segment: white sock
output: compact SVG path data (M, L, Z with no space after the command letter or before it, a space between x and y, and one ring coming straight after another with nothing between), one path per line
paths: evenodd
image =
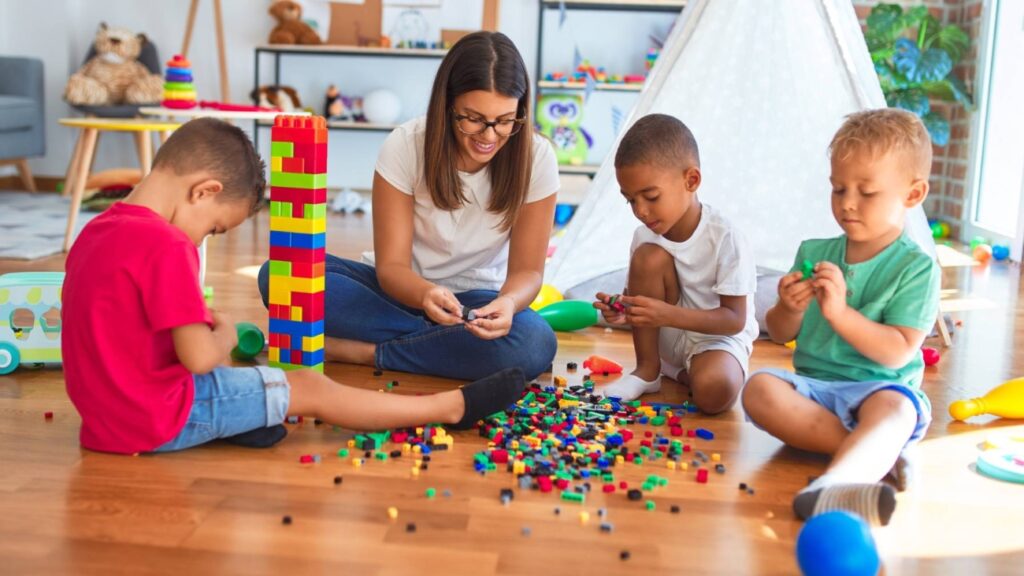
M661 381L660 375L651 381L645 381L631 373L623 376L619 379L611 384L603 387L595 392L610 398L612 396L620 398L624 401L630 401L634 400L643 394L659 392Z

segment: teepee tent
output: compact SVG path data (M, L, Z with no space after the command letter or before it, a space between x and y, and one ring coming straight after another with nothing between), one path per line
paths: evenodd
M850 0L803 0L796 2L751 0L733 1L691 0L681 15L624 126L649 113L666 113L683 120L694 133L700 149L703 179L698 195L702 202L715 206L742 231L753 248L758 267L787 272L802 239L838 236L842 231L831 215L828 144L847 113L886 105ZM544 279L564 293L585 283L590 288L604 276L621 278L628 264L630 240L638 224L622 198L615 178L612 153L604 160L582 204L566 228ZM908 213L907 230L933 256L934 246L923 210L919 207ZM608 290L622 290L622 284L607 286Z

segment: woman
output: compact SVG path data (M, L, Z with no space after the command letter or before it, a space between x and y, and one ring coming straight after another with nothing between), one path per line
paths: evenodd
M390 134L379 153L373 182L374 266L328 255L326 260L325 317L325 355L328 360L371 365L378 368L473 380L507 367L520 366L530 379L547 370L557 349L553 330L528 307L540 289L559 182L555 155L548 142L532 131L530 80L519 52L503 33L477 32L461 39L444 58L435 79L426 116L405 123ZM267 263L260 271L259 286L266 304L269 272Z

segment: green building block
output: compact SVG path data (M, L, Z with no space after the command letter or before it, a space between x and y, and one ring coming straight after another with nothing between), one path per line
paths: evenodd
M804 260L801 265L802 279L809 279L813 277L814 271L815 263L809 260Z
M651 500L647 500L649 501L646 501L645 506L648 511L654 511L656 508L655 502Z
M342 448L337 452L338 457L344 458L349 456L349 450L346 448Z
M281 276L292 277L292 262L272 260L271 259L269 267L269 272L271 276Z
M271 142L271 156L274 157L290 158L294 156L294 143L286 141Z
M325 203L317 203L315 204L305 204L303 208L303 217L306 219L326 218L326 212L327 208Z
M272 172L270 185L293 188L313 190L326 188L327 174L307 174Z
M585 494L566 490L561 493L561 500L566 501L573 502L582 504L585 503Z
M425 492L426 497L429 499L435 498L436 494L436 490L433 488L427 488Z

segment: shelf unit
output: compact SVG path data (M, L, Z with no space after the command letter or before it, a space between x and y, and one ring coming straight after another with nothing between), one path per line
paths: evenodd
M686 7L686 0L565 0L565 10L601 11L608 12L650 12L677 13ZM538 42L536 55L537 97L544 91L586 91L586 83L580 82L542 80L547 71L544 68L544 34L546 13L560 8L561 0L539 0L538 29ZM619 93L638 93L643 89L643 84L627 84L597 83L593 87L596 92ZM579 166L567 165L559 165L559 171L563 174L584 174L592 177L597 171L598 166L588 165Z
M260 87L262 55L273 55L273 84L279 85L283 57L300 57L315 56L348 57L403 58L424 59L441 59L447 54L447 50L439 49L410 49L349 46L318 45L314 46L294 45L259 45L254 48L254 88ZM332 131L389 132L395 128L397 124L381 124L344 121L328 121L328 129ZM272 126L272 122L262 121L253 121L253 135L254 145L259 149L260 134L261 128Z

